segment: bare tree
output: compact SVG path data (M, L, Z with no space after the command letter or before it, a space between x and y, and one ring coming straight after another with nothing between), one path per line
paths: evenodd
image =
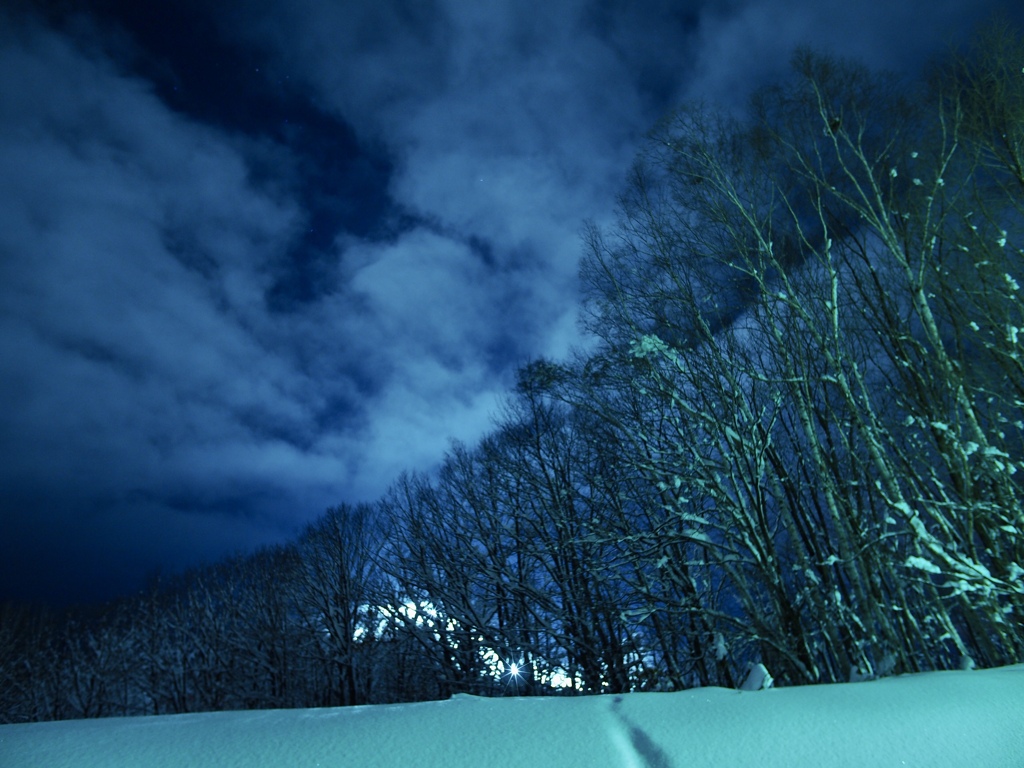
M975 658L989 665L1019 657L1021 637L1001 619L1019 603L1019 487L1013 475L1020 459L1019 434L1007 411L985 413L984 402L1019 402L1012 385L988 374L973 385L970 363L948 339L995 319L991 313L970 320L944 309L959 286L947 255L969 252L970 214L961 204L976 183L977 161L960 162L959 115L939 100L847 63L799 52L792 83L760 92L745 123L685 109L660 126L632 179L615 232L591 231L583 276L589 291L590 327L605 339L603 373L618 369L637 397L592 398L601 388L589 387L578 401L613 422L633 449L625 453L675 523L674 540L705 545L695 566L722 582L734 610L708 616L731 628L729 646L753 645L791 681L845 678L899 665L910 670ZM1018 311L1012 273L1004 272L1005 289L983 293L1000 318ZM1013 226L988 226L996 249ZM1013 368L1016 352L1002 348L1000 362ZM979 207L990 220L1008 207Z
M342 505L327 510L325 514L307 527L300 538L297 592L297 605L314 650L317 672L323 681L323 695L317 702L322 706L341 706L368 703L371 699L375 666L372 656L379 625L385 620L379 607L384 586L374 555L382 542L382 534L373 508L368 505L349 506Z

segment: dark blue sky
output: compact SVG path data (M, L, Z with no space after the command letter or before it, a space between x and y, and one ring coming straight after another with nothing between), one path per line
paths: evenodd
M1022 15L1013 0L634 2L630 0L348 0L247 0L155 2L96 0L89 2L13 2L0 11L0 360L0 596L60 601L102 598L137 589L157 567L167 571L288 538L331 504L377 498L402 469L430 469L441 459L450 437L472 442L484 433L517 367L535 356L562 357L576 343L576 276L582 220L607 221L642 135L671 106L693 97L738 107L753 87L785 71L792 47L803 43L879 66L910 71L1000 8Z

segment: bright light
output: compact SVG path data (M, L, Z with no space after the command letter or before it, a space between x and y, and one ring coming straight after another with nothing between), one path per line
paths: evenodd
M513 678L522 678L524 673L523 667L524 663L522 659L514 661L511 659L499 659L497 665L497 669L499 676Z
M574 678L569 676L565 670L560 667L553 667L550 672L543 677L542 681L553 688L567 689L572 688L583 688L583 683L582 678L578 676Z
M505 678L505 686L506 692L511 686L517 694L520 692L520 682L525 683L524 668L524 661L520 659L516 661L509 659L507 660L499 660L498 669L500 677Z

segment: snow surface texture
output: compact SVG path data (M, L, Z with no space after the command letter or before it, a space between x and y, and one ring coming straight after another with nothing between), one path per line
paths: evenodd
M651 768L714 766L802 767L857 766L973 766L1020 768L1024 765L1024 664L986 671L925 673L869 682L740 692L718 688L612 696L487 699L461 695L444 702L346 708L215 713L0 726L0 765L4 768L62 768L254 766L359 766L441 766L445 767L564 766Z

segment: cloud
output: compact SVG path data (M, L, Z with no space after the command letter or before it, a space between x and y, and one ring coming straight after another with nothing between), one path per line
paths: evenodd
M519 362L539 352L562 354L580 338L569 331L575 311L581 224L587 218L607 219L639 138L665 106L658 100L674 89L688 54L683 43L694 22L673 3L653 3L643 14L631 13L627 3L558 2L430 3L378 2L335 4L303 0L293 3L264 2L254 9L251 3L222 11L224 32L264 50L270 67L305 83L312 97L350 124L365 141L385 146L396 166L388 189L395 203L421 221L426 231L451 237L453 249L472 238L484 247L478 254L501 279L492 283L493 291L440 270L437 281L455 279L462 294L475 293L515 315ZM655 56L646 44L653 39L666 42Z
M742 107L752 88L786 75L794 48L805 46L829 54L856 60L874 69L912 72L932 57L942 54L948 46L962 43L978 23L986 21L999 12L1021 13L1005 0L981 0L971 3L912 0L901 2L854 3L847 0L757 0L746 2L713 5L703 17L695 44L695 58L698 63L679 96L679 100L703 99L731 108Z
M886 65L923 55L964 23L966 12L955 3L858 6L790 0L786 4L604 0L465 3L458 0L330 2L319 0L238 0L215 4L183 3L205 21L210 13L222 37L204 32L204 45L235 46L260 65L240 92L258 94L273 109L249 127L216 115L217 93L203 94L192 113L134 64L141 54L97 19L52 29L28 16L0 16L0 315L0 580L42 578L48 550L100 583L143 571L148 563L180 564L283 537L332 503L375 499L403 469L428 469L438 463L450 437L472 442L486 431L517 366L538 355L561 356L581 340L575 326L580 229L584 220L611 221L617 194L644 132L679 98L698 95L727 102L786 64L792 45L807 41ZM343 207L342 231L309 233ZM364 186L375 200L347 202L346 196ZM342 162L323 153L359 150L365 154ZM231 114L253 114L235 95ZM901 41L914 20L926 29ZM352 130L332 144L330 130ZM294 109L294 125L275 128Z
M199 123L169 109L145 81L126 72L93 37L87 45L37 24L10 24L0 41L0 166L0 193L8 203L0 211L0 386L6 407L0 426L4 582L46 582L37 565L55 557L77 572L80 585L115 580L144 563L184 564L219 552L279 539L329 505L344 499L374 499L403 468L428 468L440 460L449 436L472 441L484 431L523 346L504 314L530 286L489 267L485 245L450 222L430 221L382 242L339 236L336 287L313 300L276 311L267 300L305 223L297 197L279 185L260 186L251 174L252 139ZM291 153L273 149L260 155L280 163L279 176L291 175Z
M349 3L344 7L309 0L225 6L221 18L224 32L265 52L268 67L305 84L311 97L352 126L364 142L384 147L395 165L388 189L393 201L413 222L391 241L375 241L343 236L338 239L339 290L315 310L346 327L342 334L378 377L367 408L376 414L364 437L380 464L389 466L385 445L404 444L411 458L439 449L449 435L472 440L491 425L487 417L516 366L539 354L560 356L580 340L575 323L580 229L586 217L607 218L639 137L659 111L631 62L644 57L650 81L669 82L679 74L668 74L683 53L666 48L657 67L639 40L670 14L660 9L643 24L625 12L626 4L500 2L468 7L465 3ZM397 439L402 424L415 439Z
M82 546L115 540L101 521L114 509L138 521L118 527L148 540L134 545L152 551L161 538L176 539L173 522L152 513L153 502L132 511L129 499L169 497L185 487L213 499L238 493L230 487L293 485L300 500L326 502L336 493L337 460L318 463L298 454L290 436L307 434L324 392L293 365L289 348L263 302L273 267L299 222L295 206L252 185L242 148L230 137L178 117L159 102L144 82L121 73L110 60L40 26L11 24L0 42L0 194L6 202L0 210L0 377L5 410L0 429L3 528L24 529L28 517L50 532L41 547L75 550L74 535L93 530ZM62 504L65 524L40 520ZM4 536L5 555L23 542ZM256 509L262 515L295 514L292 510Z

